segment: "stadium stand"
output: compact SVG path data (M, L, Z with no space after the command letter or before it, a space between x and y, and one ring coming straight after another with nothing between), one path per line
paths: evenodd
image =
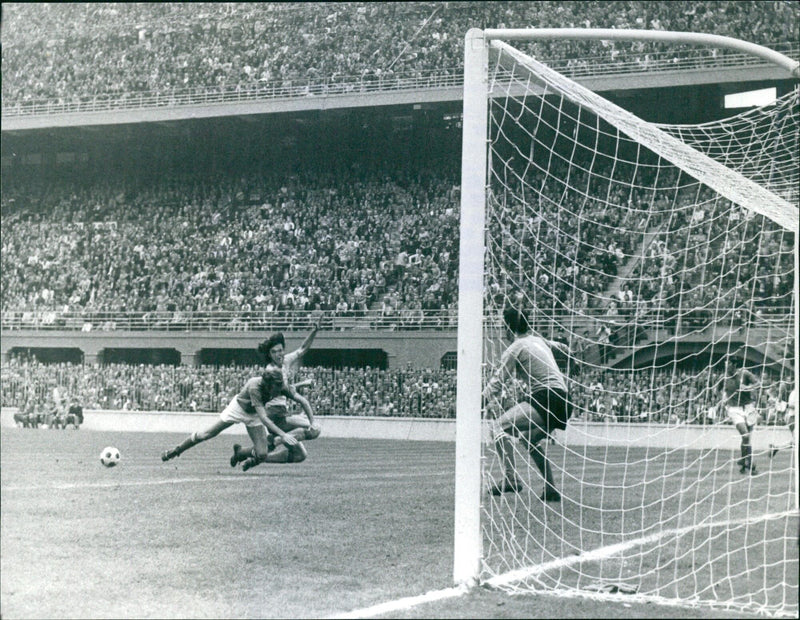
M3 406L22 407L29 402L46 402L56 386L82 403L86 409L219 412L239 389L242 377L260 372L257 366L180 366L119 364L45 364L24 356L15 356L3 363ZM665 369L652 374L649 370L621 372L592 368L583 369L573 376L576 385L587 386L573 394L577 417L592 421L657 422L708 424L716 423L713 407L718 404L722 370L707 367L700 371ZM456 370L351 368L308 367L301 370L302 380L312 380L306 393L322 415L401 416L441 418L455 418ZM784 423L780 416L769 415L768 394L765 390L759 403L762 422L772 425ZM785 392L783 400L788 396L787 386L772 382Z
M2 90L4 114L45 113L55 105L112 102L118 107L140 101L146 92L151 105L173 105L216 92L228 91L260 97L280 95L303 96L353 91L449 85L461 74L462 37L470 27L565 27L648 28L660 30L685 30L746 37L754 42L791 50L798 42L796 4L774 1L766 11L762 2L616 2L549 2L274 3L196 3L190 7L177 3L75 3L66 8L33 8L25 4L4 3L3 81ZM607 42L600 56L587 43L573 42L566 45L544 42L531 45L528 51L568 73L590 75L601 72L662 70L724 63L729 50ZM34 105L46 101L51 108Z
M260 169L172 174L156 180L121 176L32 179L2 175L1 317L3 330L117 331L305 330L320 320L325 330L410 330L455 328L457 282L459 194L457 171L440 164L430 167L319 170L310 164L288 177ZM174 97L181 92L206 93L231 89L266 96L276 88L298 95L393 88L403 80L417 88L433 88L461 78L463 34L471 26L576 26L711 31L797 51L797 4L782 2L705 2L546 2L278 3L141 3L49 5L3 4L3 116L34 110L36 102L130 101L146 92ZM617 226L630 205L646 210L646 195L622 196L616 187L592 187L604 200L584 201L579 219L561 223L563 234L582 228L582 243L566 250L561 258L548 254L525 258L517 268L540 271L537 278L550 284L543 300L586 317L586 334L606 334L609 348L630 315L652 314L669 326L670 308L695 308L698 326L710 320L696 265L726 278L731 296L714 302L718 321L732 314L742 326L785 315L792 286L787 262L793 260L776 235L747 241L760 256L757 274L723 272L724 266L690 256L683 236L694 232L668 216L694 190L689 186L659 201L638 224L637 238L621 235ZM92 387L79 390L86 406L217 410L245 369L104 365L62 366L72 386L81 374L91 375ZM362 370L309 369L319 384L333 382L339 391L313 393L330 413L451 416L454 372L418 369ZM534 43L527 49L570 75L687 68L726 63L726 51L607 42L601 55L587 43ZM20 390L41 390L44 364L8 361L3 375L17 377L2 402L21 404ZM536 220L513 214L514 226L532 229L547 240L552 213L545 202ZM721 239L717 214L709 211L696 227L711 227L711 238ZM121 393L136 383L156 385L146 394ZM751 280L758 290L741 296L736 279ZM643 236L648 239L647 255L633 271ZM434 379L442 389L425 392ZM633 411L634 405L607 405Z
M255 173L244 176L174 178L156 185L122 180L84 184L65 182L2 188L3 216L7 225L2 242L3 323L7 328L74 329L121 329L135 320L137 330L209 329L269 329L265 317L301 311L295 329L305 329L319 316L367 319L372 327L383 329L441 328L452 325L457 277L459 192L455 177L444 170L416 173L410 170L369 173L349 171L334 175L306 171L292 179ZM566 305L568 310L616 315L621 321L632 312L662 313L691 304L702 310L710 301L694 283L701 269L723 271L719 262L694 261L682 239L706 226L718 227L719 218L709 212L695 229L683 226L682 215L665 217L697 191L691 184L669 196L663 193L649 210L643 195L621 196L617 188L592 188L603 200L574 196L581 215L562 224L568 233L583 229L582 240L557 259L551 250L522 258L521 267L552 284L544 289L547 303ZM731 297L722 306L740 314L743 320L788 308L792 285L789 267L792 258L777 236L747 241L765 257L758 262L758 291L746 300L735 292L737 281L749 280L750 273L726 271ZM549 240L558 214L545 202L535 220L511 211L515 224ZM647 233L652 237L643 265L632 280L618 282L615 298L609 292L615 274L639 252L639 235ZM629 215L628 204L644 213L636 237L620 233L619 220ZM672 248L661 242L661 236L671 238ZM713 238L725 238L715 228Z

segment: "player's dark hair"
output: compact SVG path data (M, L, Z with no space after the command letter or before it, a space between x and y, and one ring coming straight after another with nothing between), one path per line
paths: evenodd
M260 343L257 348L258 352L265 356L267 362L271 361L269 354L270 350L276 345L281 344L285 349L285 339L283 333L278 332L272 334L269 338Z
M271 398L273 394L273 387L276 385L283 386L283 376L281 370L274 365L270 364L261 376L262 381L259 387L262 400L262 402L266 404Z
M518 335L527 333L531 329L527 314L522 310L512 307L506 307L503 313L503 319L505 324L514 334Z

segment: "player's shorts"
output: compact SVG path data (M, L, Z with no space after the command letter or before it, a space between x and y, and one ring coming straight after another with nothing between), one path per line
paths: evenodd
M556 430L565 430L569 416L569 408L566 393L562 390L552 390L548 389L536 392L507 411L499 419L500 426L505 432L516 435L532 428L530 413L531 408L537 412L543 421L543 428L536 424L532 425L549 434Z
M544 430L549 433L557 429L562 430L566 428L567 422L570 416L569 406L566 391L559 389L546 389L534 393L527 399L529 403L544 419L546 427Z
M235 396L221 413L220 418L222 421L230 423L242 423L249 427L258 426L263 426L261 420L255 412L251 414L244 411Z
M750 427L755 426L758 420L758 415L754 403L750 403L743 406L728 406L728 415L732 423L735 425L742 423Z

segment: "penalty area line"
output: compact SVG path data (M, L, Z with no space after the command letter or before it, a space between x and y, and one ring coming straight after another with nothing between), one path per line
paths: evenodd
M797 515L797 511L786 511L782 512L766 514L756 518L748 518L710 522L705 521L681 528L674 528L628 541L584 552L579 555L548 562L540 565L508 572L488 580L483 584L492 587L501 587L538 575L550 570L607 558L633 547L655 542L664 537L683 535L704 527L718 527L748 525ZM395 600L373 606L334 615L328 617L334 619L348 619L367 618L411 608L418 605L460 596L470 591L470 587L466 585L428 592L424 594Z
M169 484L192 483L202 483L222 479L226 481L251 481L258 478L269 477L265 470L256 474L250 474L238 475L235 470L224 473L213 474L206 477L193 477L151 480L108 482L61 483L57 484L25 486L17 485L2 486L3 492L22 491L92 489L146 486L156 486ZM416 474L402 475L393 474L385 476L377 476L381 478L394 479L402 479L418 477L430 478L431 474ZM281 475L287 475L284 471ZM436 475L448 475L444 473Z
M411 608L418 605L461 596L470 590L467 586L460 586L440 590L430 591L421 595L403 598L372 606L340 614L329 616L329 618L336 619L350 619L367 618Z

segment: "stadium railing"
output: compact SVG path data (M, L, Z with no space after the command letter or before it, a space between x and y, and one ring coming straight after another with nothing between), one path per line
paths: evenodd
M457 314L455 309L425 310L414 316L402 310L390 313L375 309L360 312L280 311L156 311L150 312L106 311L6 310L0 313L0 325L3 330L64 331L137 331L160 332L253 331L300 331L309 329L318 322L323 331L347 331L360 330L383 331L456 330ZM787 330L794 327L794 318L790 307L769 307L754 313L740 307L726 310L717 308L713 314L702 308L691 310L683 309L680 315L672 308L652 309L645 314L636 315L632 312L609 313L601 308L572 312L546 313L547 318L539 318L535 326L540 332L551 337L559 334L561 327L568 326L571 333L589 332L589 339L594 339L597 327L606 323L612 330L612 340L626 341L626 346L634 344L637 336L624 335L631 330L667 330L674 333L687 333L704 329L713 325L735 328L742 327ZM500 328L499 317L489 317L489 325Z
M288 100L307 97L327 97L353 94L463 87L463 70L457 66L447 69L378 75L372 73L356 76L331 77L317 81L298 79L263 82L241 83L232 86L133 92L121 94L111 93L80 97L73 100L5 101L2 106L3 118L127 110L268 100ZM548 63L555 70L574 79L655 72L701 70L744 67L765 64L762 60L742 53L725 53L713 54L714 50L675 50L670 52L636 53L620 53L612 58L611 54L600 63L597 56L553 60ZM795 59L800 59L800 44L793 42L775 43L771 48Z

